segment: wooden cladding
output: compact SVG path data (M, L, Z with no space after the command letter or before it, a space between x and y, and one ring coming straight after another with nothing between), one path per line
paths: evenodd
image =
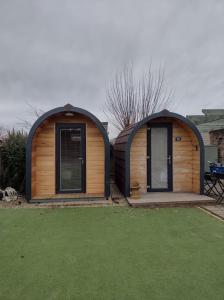
M173 192L191 192L200 193L200 147L197 139L193 131L186 124L179 120L170 118L158 118L150 122L153 123L171 123L173 128L173 134L172 141L173 151L172 155L173 161ZM130 185L132 186L133 182L136 181L140 183L142 193L147 193L147 125L145 125L136 132L131 145L130 160ZM176 137L181 137L181 139L176 140Z
M55 142L55 125L58 123L78 123L86 125L86 195L90 194L93 195L104 195L105 183L105 147L103 137L100 131L92 120L83 115L77 113L72 116L67 117L63 114L54 115L43 122L36 131L32 144L32 194L33 198L43 199L56 196L56 183Z
M139 129L134 137L133 141L132 141L130 157L130 178L131 186L135 181L139 182L140 186L141 186L140 191L140 192L145 193L147 190L147 127L145 124L145 126Z

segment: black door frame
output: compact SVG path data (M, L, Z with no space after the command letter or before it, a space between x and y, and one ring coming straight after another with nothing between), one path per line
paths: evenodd
M173 191L173 162L172 151L173 145L172 123L150 123L148 124L147 137L147 192L162 192ZM167 144L168 150L167 154L170 159L167 158L167 170L168 186L167 188L155 189L151 188L151 130L149 130L153 127L162 128L167 128Z
M85 193L86 191L86 126L85 124L75 123L57 123L56 126L56 133L55 137L56 139L55 143L56 147L55 146L56 154L56 193ZM79 190L67 189L69 190L60 190L60 129L71 129L69 128L74 129L80 128L81 130L81 148L82 166L81 173L82 171L81 178L81 189Z

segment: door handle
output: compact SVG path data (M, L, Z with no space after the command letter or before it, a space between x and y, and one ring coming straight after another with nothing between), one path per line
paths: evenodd
M168 155L168 159L167 157L168 160L168 163L171 164L171 155Z
M82 157L78 157L78 160L82 161L81 162L81 164L84 164L84 158Z

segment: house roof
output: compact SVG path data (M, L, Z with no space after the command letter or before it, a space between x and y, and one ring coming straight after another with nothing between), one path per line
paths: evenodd
M187 115L186 118L192 121L195 125L208 124L212 122L218 121L217 122L217 124L219 120L223 120L224 118L224 109L202 109L202 111L203 115Z

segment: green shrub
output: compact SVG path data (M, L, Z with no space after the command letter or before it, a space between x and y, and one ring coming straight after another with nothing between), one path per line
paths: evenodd
M18 191L22 193L25 189L24 182L25 184L25 148L27 136L23 131L18 131L14 130L8 131L7 135L4 139L0 147L1 168L2 168L1 172L0 185L1 188L5 188L8 186L15 188Z

